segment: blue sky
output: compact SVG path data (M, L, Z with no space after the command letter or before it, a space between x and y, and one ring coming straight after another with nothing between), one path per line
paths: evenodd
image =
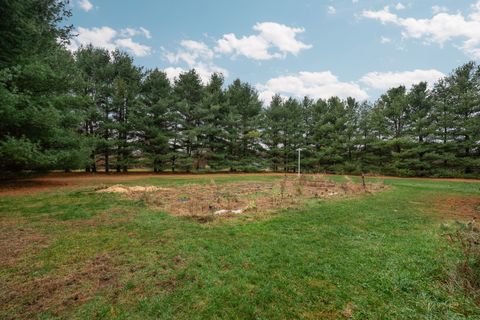
M287 96L299 96L308 95L314 98L326 98L332 95L353 96L359 99L376 99L387 87L402 84L408 85L420 81L434 81L466 61L480 58L480 1L449 0L404 0L398 1L368 0L285 0L229 1L213 0L197 1L191 0L161 1L148 0L130 1L100 0L72 0L73 16L70 21L77 29L78 36L71 44L72 50L83 44L89 43L109 49L119 48L132 54L137 64L147 67L164 69L172 79L182 71L195 67L206 82L211 72L224 72L227 84L237 78L255 85L263 99L267 102L274 92Z

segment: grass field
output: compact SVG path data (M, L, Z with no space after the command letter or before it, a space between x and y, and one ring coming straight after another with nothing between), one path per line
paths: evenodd
M479 298L450 281L461 256L460 248L447 240L447 234L456 230L455 220L467 221L480 211L480 182L444 181L386 178L387 190L377 193L330 200L309 200L301 208L279 210L265 214L247 214L205 223L155 210L141 199L133 201L116 194L95 193L95 184L119 182L101 179L87 184L0 195L0 318L79 319L340 319L480 319ZM268 181L281 178L273 175L214 175L210 176L148 176L125 179L124 184L167 186L190 183L208 183L213 179L217 183Z

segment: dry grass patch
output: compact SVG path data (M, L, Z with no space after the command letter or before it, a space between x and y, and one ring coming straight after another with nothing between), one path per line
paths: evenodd
M26 256L35 254L48 245L48 237L32 228L19 226L16 222L3 221L0 225L0 267L4 268L13 267L19 264Z
M116 295L120 289L120 284L119 280L120 270L114 263L111 255L107 253L97 255L84 263L79 265L71 266L67 273L60 272L38 278L26 279L22 282L18 282L14 280L7 280L2 284L0 292L0 303L4 309L8 309L15 310L15 319L30 319L36 315L47 312L53 315L60 315L70 308L77 305L84 303L92 298L102 290L107 288L111 295Z
M457 222L455 231L447 235L451 243L459 246L461 254L461 258L457 264L456 267L450 275L450 283L453 288L463 288L466 294L475 299L477 305L480 305L480 226L474 219L466 224Z
M111 192L124 194L128 198L134 200L142 200L150 206L177 216L185 216L194 218L202 222L207 222L218 216L231 216L246 213L269 211L273 209L294 207L300 205L307 199L324 199L341 197L358 194L377 192L385 188L384 183L370 183L366 184L356 183L347 178L347 182L342 183L331 181L321 175L304 175L299 178L286 176L279 181L271 182L242 182L217 184L213 180L208 184L191 184L168 188L160 188L151 186L141 187L128 187L119 185L98 190L96 192Z

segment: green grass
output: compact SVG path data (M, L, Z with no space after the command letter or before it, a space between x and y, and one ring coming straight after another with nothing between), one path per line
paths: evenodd
M448 280L458 258L458 250L445 240L445 222L435 214L428 199L432 196L478 196L480 183L444 182L427 180L387 179L389 190L373 195L327 201L310 201L301 209L280 211L260 219L246 217L203 224L152 210L141 201L129 201L115 195L94 193L91 188L0 199L0 221L5 222L4 230L13 226L35 231L47 237L46 244L39 248L28 248L18 263L0 268L0 296L19 286L30 284L39 279L63 279L79 274L81 281L41 293L36 287L10 300L0 300L0 318L135 319L341 319L350 307L353 319L480 319L480 311L473 298L458 288L450 286ZM212 179L147 178L125 184L166 185L189 183L209 183ZM261 175L257 177L248 176L214 177L217 183L237 181L257 181L277 178ZM92 273L83 274L97 257L107 256L107 267L94 268ZM110 275L111 279L102 284L96 277L97 273ZM77 301L67 299L76 295L83 297ZM43 307L35 307L41 299ZM56 298L47 300L45 294Z

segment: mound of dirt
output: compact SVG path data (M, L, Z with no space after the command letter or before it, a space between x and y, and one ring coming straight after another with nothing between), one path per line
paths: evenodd
M167 188L163 188L152 186L129 186L119 185L115 185L110 187L97 190L98 193L123 193L128 194L128 193L149 192L153 192L163 190L168 190Z

